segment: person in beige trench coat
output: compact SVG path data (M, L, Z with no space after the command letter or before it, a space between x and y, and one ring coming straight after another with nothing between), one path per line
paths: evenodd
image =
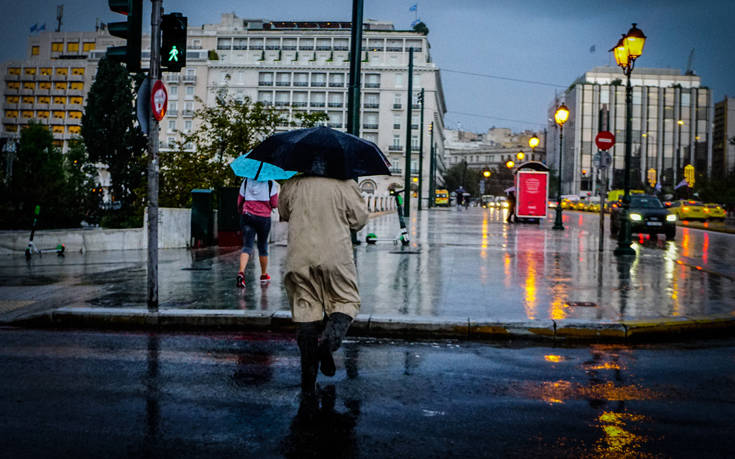
M359 231L368 221L368 210L355 181L313 176L298 176L285 182L281 190L278 207L281 220L289 222L288 233L288 248L284 281L291 308L293 321L299 324L297 341L301 354L301 371L302 391L314 392L318 368L327 376L333 376L336 370L332 355L339 347L352 321L359 311L360 301L350 230Z

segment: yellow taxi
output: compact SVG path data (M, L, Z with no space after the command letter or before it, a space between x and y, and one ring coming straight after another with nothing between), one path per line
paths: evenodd
M723 221L726 219L727 213L724 208L720 205L716 203L704 203L704 211L708 219L715 220Z
M435 205L437 206L441 206L448 207L449 205L449 194L448 190L444 189L436 189L435 194Z
M709 217L705 211L705 207L702 202L693 200L680 200L676 201L672 201L669 208L671 212L675 214L679 220L705 220Z

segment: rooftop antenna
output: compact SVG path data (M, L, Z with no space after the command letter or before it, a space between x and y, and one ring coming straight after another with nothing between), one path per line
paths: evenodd
M697 74L694 72L693 65L694 53L695 49L693 48L692 48L689 54L685 75L689 75L692 76Z
M57 15L56 20L57 18L57 25L56 32L60 32L61 30L62 21L63 15L63 4L59 5L57 5Z

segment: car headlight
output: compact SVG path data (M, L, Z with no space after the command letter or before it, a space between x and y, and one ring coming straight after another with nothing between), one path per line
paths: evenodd
M639 214L635 213L631 213L630 216L630 220L633 221L640 221L642 220L642 216Z
M666 220L669 222L675 222L677 218L675 214L670 214L666 216Z

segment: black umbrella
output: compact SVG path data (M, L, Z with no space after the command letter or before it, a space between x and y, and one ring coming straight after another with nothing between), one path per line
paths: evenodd
M272 164L284 169L303 172L308 174L343 179L353 179L360 176L379 175L389 175L390 162L374 143L353 135L322 126L313 128L299 129L273 135L266 139L250 153L249 158Z

